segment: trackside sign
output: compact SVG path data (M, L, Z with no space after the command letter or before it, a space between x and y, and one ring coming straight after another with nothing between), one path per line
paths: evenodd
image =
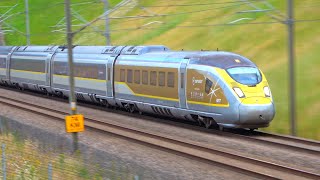
M66 132L71 133L76 132L80 132L84 131L84 116L82 114L78 114L76 115L70 115L65 117L66 128Z

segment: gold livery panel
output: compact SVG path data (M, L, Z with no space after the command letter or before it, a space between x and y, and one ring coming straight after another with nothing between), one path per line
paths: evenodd
M209 106L229 107L229 104L227 99L220 85L219 80L214 79L211 77L207 77L205 76L205 72L203 72L199 70L192 69L188 69L187 72L187 103Z
M178 70L175 68L160 68L150 67L134 66L120 65L116 65L115 68L115 83L121 84L125 84L135 95L140 96L160 99L177 101L179 99L178 88ZM174 74L174 78L173 87L168 87L168 82L167 78L169 72ZM150 82L151 78L151 72L153 71L157 72L156 84L152 86ZM165 74L165 78L164 85L160 86L159 85L159 72L164 72ZM144 77L142 71L147 71L148 73L148 81L147 85L142 83ZM140 81L139 83L135 82L135 70L139 70L140 72ZM125 78L122 82L120 78L121 74L120 69L125 70ZM128 82L128 73L127 75L128 70L132 70L132 77L129 77L130 78L132 82L130 83Z

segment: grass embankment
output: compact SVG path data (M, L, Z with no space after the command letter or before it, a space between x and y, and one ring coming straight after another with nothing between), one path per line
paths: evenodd
M103 177L102 172L106 172L106 170L93 165L89 165L82 161L82 159L78 152L73 155L68 155L50 152L44 150L42 146L34 142L27 140L23 140L16 134L0 134L0 141L2 145L5 145L6 171L7 179L49 179L50 176L53 179L102 179ZM49 163L51 166L51 173L49 176ZM3 175L2 168L1 170L1 176ZM1 149L1 154L3 154L3 149Z
M264 9L269 9L268 5L253 0L253 5L243 2L222 0L216 1L205 0L197 2L191 0L169 1L160 0L156 1L144 0L131 2L111 15L111 17L136 16L141 15L154 17L115 19L111 19L111 35L113 44L135 45L150 44L163 44L173 49L197 50L202 49L213 50L218 49L236 52L252 59L266 75L272 90L276 106L276 116L270 127L265 130L280 133L289 133L288 107L287 38L287 30L285 25L280 23L267 23L276 21L268 15L274 15L283 19L286 14L286 1L268 0L278 11L254 13L236 13L241 11L254 10L254 6ZM309 138L320 139L320 97L318 71L320 63L317 59L320 55L320 34L319 21L313 22L296 22L296 58L297 100L298 135ZM63 15L62 4L58 7L50 8L42 15L37 14L33 15L35 20L38 15L40 20L33 25L33 33L42 32L47 32L48 28L57 22ZM320 14L317 3L310 1L295 1L295 16L296 20L311 19L320 19ZM94 33L92 29L88 29L76 36L75 43L79 44L102 45L106 43L103 35ZM65 42L62 35L48 35L44 37L34 37L33 44L60 44ZM264 24L228 25L223 25L242 18L246 18L237 23L247 23L268 22ZM21 44L22 40L9 35L8 44ZM95 8L86 7L90 12L89 19L98 14ZM44 18L56 13L59 17L48 19ZM100 21L95 24L103 29L104 21ZM23 20L18 18L19 26L23 26ZM194 4L190 6L175 6L178 5ZM32 0L41 4L42 0ZM42 24L41 19L48 22ZM165 16L152 16L161 14ZM48 5L43 2L43 6ZM172 14L167 16L163 14Z
M31 44L37 45L60 44L65 44L65 29L60 32L51 33L55 30L64 29L64 25L65 23L64 18L65 14L64 9L64 0L57 0L53 1L49 0L29 0L30 27L31 35ZM18 4L15 8L12 9L8 15L16 14L6 20L3 24L4 27L8 27L7 24L13 27L9 30L15 29L18 30L11 33L6 34L6 37L5 37L7 44L16 45L25 45L27 41L26 40L25 31L26 33L25 14L25 0L19 0L15 1L9 0L1 0L0 6L12 6ZM103 3L99 0L71 0L71 7L73 15L73 25L85 24L82 20L90 21L96 17L102 14L104 8ZM110 5L108 6L113 7L122 0L109 0ZM6 12L11 8L7 7L2 7L0 10L0 16ZM60 23L61 26L53 27ZM73 27L74 30L78 27ZM102 27L101 31L105 30ZM76 15L79 14L80 16Z

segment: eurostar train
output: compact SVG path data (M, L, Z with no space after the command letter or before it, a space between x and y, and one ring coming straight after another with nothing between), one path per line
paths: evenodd
M88 101L101 104L110 107L121 107L131 112L148 113L171 117L198 122L208 128L213 125L217 125L221 128L248 128L252 130L263 127L267 127L275 115L275 109L270 89L266 78L256 65L248 59L235 53L218 51L197 51L193 52L183 51L172 51L161 45L153 46L77 46L73 47L75 86L76 96L78 100ZM39 91L52 95L69 97L68 64L68 48L61 46L0 46L0 81L1 85L13 86L23 90L24 89Z

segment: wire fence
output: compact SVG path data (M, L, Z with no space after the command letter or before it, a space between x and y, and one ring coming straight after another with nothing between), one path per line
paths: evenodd
M7 179L88 179L120 179L129 180L152 179L157 179L154 171L134 162L129 162L114 155L111 155L99 149L95 149L81 145L80 150L74 153L71 152L71 142L66 141L64 137L59 137L59 135L39 130L25 124L9 119L0 116L0 154L1 158L0 163L0 179L6 180Z

